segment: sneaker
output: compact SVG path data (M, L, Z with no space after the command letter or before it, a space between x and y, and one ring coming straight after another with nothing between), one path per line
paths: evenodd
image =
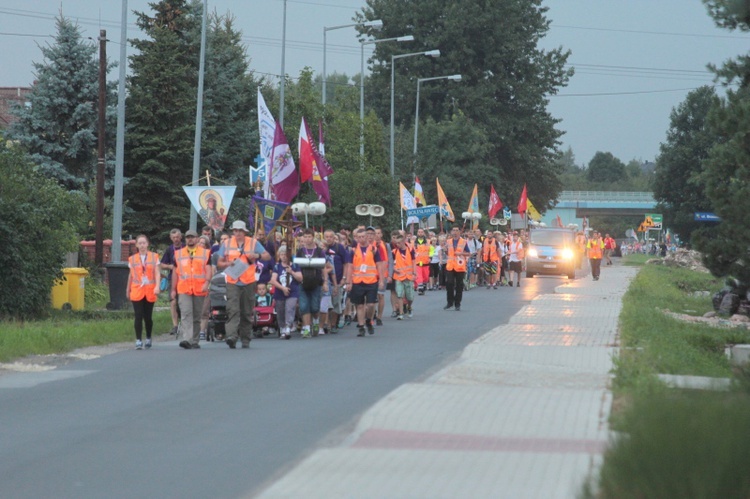
M383 323L381 319L379 318L377 318L376 321L376 325L379 326L383 326Z
M407 314L409 318L412 318L413 316L413 311L411 307L409 307L408 314Z
M319 324L317 324L313 323L312 326L311 330L312 332L312 336L318 336L319 332L320 332L320 328Z
M456 305L455 308L456 311L460 311L460 305Z
M327 327L325 327L320 330L318 334L320 335L324 335L329 334L329 331Z
M496 289L494 290L498 289L498 285L496 283L493 287L493 289Z
M352 321L351 316L347 316L349 315L345 316L344 325L345 326L346 326L350 325Z
M330 330L330 334L337 334L338 332L338 328L336 326L332 326Z
M146 349L150 349L152 346L152 341L149 337L149 339L146 339L145 343L145 347Z
M135 347L137 350L141 350L143 347L143 342L140 340L136 340Z
M236 348L236 340L234 339L229 338L225 340L225 342L231 350Z
M508 281L507 285L511 287L513 286L513 281L511 280L509 281Z
M345 325L344 317L343 316L339 318L338 325L337 323L338 328L343 328Z
M171 335L175 335L176 337L178 330L178 326L174 326L171 330L169 334Z
M448 310L454 307L453 306L452 304L448 304L442 308L445 310Z
M397 315L396 319L399 320L403 320L403 315L399 314L400 315Z
M202 330L199 334L199 340L201 341L205 341L206 339L206 333L203 331Z
M201 348L200 344L196 343L192 344L191 345L191 349L199 349Z
M373 335L375 331L375 330L372 324L370 323L369 322L366 326L368 334Z
M399 315L398 311L396 311L394 310L391 315L392 318L397 318Z
M192 347L192 346L189 341L184 340L179 343L179 346L184 349L191 349Z
M365 336L365 326L362 325L358 325L358 331L357 335L358 337L362 337Z
M280 337L282 339L287 340L291 339L291 334L288 332L284 333L282 333Z
M250 347L250 343L248 342L243 342L241 346L242 349L249 349Z
M309 329L303 329L301 333L301 337L304 338L311 338L311 333Z

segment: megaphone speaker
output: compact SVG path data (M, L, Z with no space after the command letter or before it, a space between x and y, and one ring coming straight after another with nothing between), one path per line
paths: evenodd
M355 212L356 214L361 216L365 216L369 214L369 211L370 205L364 204L360 204L355 207Z
M384 215L384 207L379 205L371 205L370 208L370 213L372 216L379 217Z

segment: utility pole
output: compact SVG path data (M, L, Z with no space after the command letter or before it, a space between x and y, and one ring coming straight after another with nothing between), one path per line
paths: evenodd
M104 188L105 166L106 136L106 71L107 67L106 54L106 30L100 30L99 42L98 109L98 152L96 182L96 208L95 263L97 267L101 267L103 263L103 237L104 215ZM121 243L118 241L113 241L113 245Z

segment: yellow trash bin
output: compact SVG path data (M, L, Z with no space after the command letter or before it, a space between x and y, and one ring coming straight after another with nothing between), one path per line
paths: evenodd
M56 309L63 309L65 305L69 303L69 285L68 281L64 280L55 280L51 291L52 307Z
M88 271L83 268L64 268L63 273L67 280L68 290L68 302L73 310L83 310L85 302L85 277L88 276Z

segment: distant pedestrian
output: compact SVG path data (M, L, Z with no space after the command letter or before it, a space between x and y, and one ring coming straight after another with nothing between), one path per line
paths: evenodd
M129 273L126 291L126 298L132 302L134 311L134 326L136 338L136 349L142 349L144 345L142 339L142 333L144 324L146 331L146 341L145 345L147 349L152 347L153 309L159 290L160 277L159 266L159 258L157 254L148 250L149 241L146 235L138 235L136 241L137 253L128 258Z
M307 267L303 265L302 270L303 279L300 290L298 304L303 326L301 334L303 338L307 338L318 335L320 327L319 316L321 309L322 292L328 289L328 269ZM302 234L302 244L297 251L296 257L311 259L325 259L325 251L317 245L313 228L305 228Z
M372 322L378 297L378 289L385 289L386 262L382 261L378 252L372 245L367 243L367 237L364 229L358 229L355 233L355 240L357 244L348 257L345 272L345 280L351 303L355 306L358 330L357 336L361 337L365 335L365 331L370 334L374 334L374 328Z
M446 271L446 287L447 303L443 310L447 310L454 307L456 311L460 311L464 287L464 280L467 270L467 261L470 256L470 253L467 248L467 240L460 236L460 230L457 226L452 228L451 233L451 238L446 241L446 252L447 256Z
M199 336L204 300L208 293L209 284L212 276L212 267L210 263L209 250L197 244L198 236L197 232L193 230L188 230L185 235L187 244L175 253L176 268L173 274L171 295L173 299L177 298L181 313L180 336L181 340L179 346L185 349L200 349Z
M508 251L509 258L508 262L509 270L509 286L513 287L514 277L515 276L516 287L520 287L521 276L523 268L524 248L517 232L513 232Z
M604 256L606 260L606 265L612 265L611 255L613 251L617 246L616 241L609 235L611 234L606 234L603 240L604 244Z
M303 278L301 270L299 266L291 262L289 256L286 245L282 245L277 252L276 261L277 262L273 270L270 283L274 288L274 296L277 319L280 330L280 339L291 339L291 333L294 328L295 315L299 294L299 286Z
M167 278L171 284L173 271L176 265L174 256L176 251L182 247L182 233L180 229L175 228L170 231L170 239L172 243L162 256L160 268L168 271ZM170 299L170 308L173 327L169 334L173 335L177 335L180 318L177 299Z
M404 236L398 233L394 239L395 246L391 249L394 261L392 278L397 296L396 304L397 308L397 319L402 320L405 312L411 318L413 315L413 308L415 280L418 278L418 259L414 249L406 246Z
M593 280L599 280L604 247L604 243L601 237L601 234L594 230L592 237L588 242L586 246L587 250L587 256L589 259Z

